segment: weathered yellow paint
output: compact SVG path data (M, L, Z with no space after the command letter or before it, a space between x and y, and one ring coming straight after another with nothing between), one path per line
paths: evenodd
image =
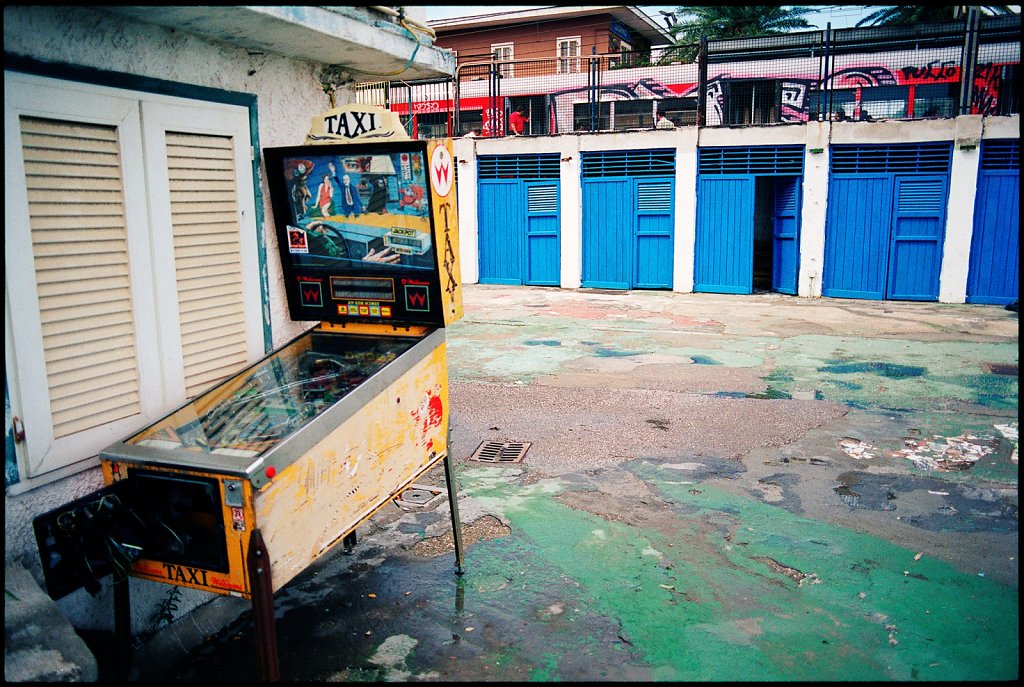
M449 413L446 347L443 343L305 454L280 472L254 496L255 514L270 556L273 590L278 590L343 537L446 456Z
M324 331L339 333L362 334L371 334L379 336L412 337L422 338L432 331L430 327L417 325L400 325L354 322L338 323L322 322L319 328Z
M251 599L251 590L247 574L246 559L250 536L255 526L252 485L250 481L236 477L224 477L202 471L161 468L161 473L218 478L227 551L228 573L192 568L143 558L132 563L131 576L222 594L232 594ZM243 504L244 530L234 529L231 506L226 506L225 478L243 488ZM125 479L127 466L113 461L100 461L104 482L109 485L118 479Z
M446 194L441 196L436 187L432 185L431 202L431 210L433 218L434 242L437 249L440 283L445 324L449 325L463 317L463 303L461 273L459 258L457 195L455 183L451 183ZM434 164L436 148L442 147L448 150L446 160L451 162L451 169L446 173L454 175L455 169L452 143L451 139L436 139L428 141L426 156L428 164Z

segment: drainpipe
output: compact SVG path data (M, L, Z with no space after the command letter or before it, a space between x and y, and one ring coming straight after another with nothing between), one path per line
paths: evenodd
M819 101L819 121L831 121L832 108L830 82L831 67L830 63L831 43L831 23L828 21L825 31L825 38L823 60L822 78L821 82L822 86Z
M975 70L977 65L978 43L978 37L980 21L980 14L977 7L972 6L968 8L965 20L965 39L962 52L961 63L961 81L960 114L965 115L971 114L973 99Z
M706 122L707 90L707 38L706 34L701 34L697 58L698 68L698 87L696 121L696 125L699 129L705 126Z

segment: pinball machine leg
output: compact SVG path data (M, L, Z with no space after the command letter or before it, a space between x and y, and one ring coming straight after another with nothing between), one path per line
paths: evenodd
M273 591L269 555L259 529L255 529L251 536L247 558L248 573L252 588L252 610L259 665L262 679L266 682L277 682L280 678L275 625Z
M117 674L113 677L117 681L128 681L132 662L132 637L129 581L127 575L122 579L115 580L113 587L114 613L114 636L115 650L114 669Z
M461 529L461 525L459 516L456 489L451 461L451 452L450 429L449 432L448 450L443 460L445 469L445 473L452 524L453 538L456 556L456 575L464 575L463 564L463 555Z

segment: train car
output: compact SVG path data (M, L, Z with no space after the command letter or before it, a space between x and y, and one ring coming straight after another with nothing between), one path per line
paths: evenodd
M713 53L707 62L706 126L803 122L820 119L867 120L954 117L959 111L960 85L964 78L960 44L902 49L849 51L773 57L764 49L756 56ZM464 79L458 83L458 98L438 99L414 92L411 100L392 104L393 112L412 117L418 137L459 136L477 128L484 137L507 135L506 118L515 107L524 106L530 119L528 134L547 135L585 131L621 131L653 128L661 111L678 126L695 124L699 78L697 63L608 68L618 56L603 55L589 58L599 64L596 74L587 68L587 58L570 73L520 75L525 68L501 77L497 94L490 78ZM979 45L977 62L968 77L973 79L971 114L994 115L1015 112L1019 106L1013 85L1019 68L1020 43L998 42Z

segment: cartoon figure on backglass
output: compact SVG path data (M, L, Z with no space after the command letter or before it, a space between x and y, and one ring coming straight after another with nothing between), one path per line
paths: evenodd
M419 151L358 156L330 155L308 159L289 159L284 162L292 215L287 229L289 252L313 263L341 260L357 260L384 265L390 264L424 268L432 266L432 245L425 164ZM317 184L315 194L310 188L310 182Z

